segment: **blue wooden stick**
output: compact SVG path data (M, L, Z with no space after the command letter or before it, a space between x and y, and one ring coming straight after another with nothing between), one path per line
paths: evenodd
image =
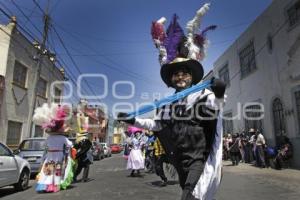
M156 109L172 103L187 96L191 94L202 90L211 86L211 79L200 84L195 85L189 88L177 93L170 96L154 102L148 105L146 105L142 107L135 111L127 113L129 119L149 112Z

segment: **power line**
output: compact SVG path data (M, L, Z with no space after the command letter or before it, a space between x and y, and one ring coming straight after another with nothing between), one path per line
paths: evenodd
M33 2L39 9L42 13L43 15L47 14L45 12L36 1L37 0L33 0Z
M32 33L31 34L26 31L23 27L19 25L19 26L23 31L27 33L28 36L34 40L36 39L31 35ZM19 10L28 20L28 18L24 12L19 8ZM2 12L8 17L10 17L5 11L1 9ZM71 78L71 79L74 83L75 87L76 86L76 82ZM70 70L70 75L72 72L72 70ZM41 10L41 7L40 6L36 6L39 7ZM25 48L23 49L26 49L23 45L21 45ZM68 66L66 65L65 65L66 67ZM73 76L75 76L74 73ZM35 28L37 29L36 26ZM90 86L89 88L91 89ZM44 14L44 11L43 12Z
M27 23L32 20L30 20L30 19L35 11L36 7L36 5L32 10L31 12L30 10L30 14L28 16L29 20L27 20L24 24L25 28L27 24Z
M102 54L98 53L90 54L72 54L72 56L85 57L94 57L111 56L116 56L129 55L146 54L154 54L158 52L156 51L140 51L138 52L124 52L112 53ZM60 53L57 54L64 55L66 54Z
M157 82L147 78L141 78L141 74L139 74L127 69L125 70L121 70L120 68L116 67L115 67L111 65L105 66L107 65L99 61L94 58L94 61L100 64L109 69L115 70L116 71L122 74L125 74L133 78L144 81L147 83L152 82L156 84L158 84ZM74 35L74 34L67 32L61 26L57 25L57 26L65 32L72 36L74 38L75 38L77 42L79 42L88 48L96 53L99 53L94 48L89 45L84 43L81 39L75 36ZM121 65L113 61L105 56L100 56L104 58L115 65L119 66ZM125 69L125 67L124 67L121 69Z
M34 55L30 52L29 51L21 42L16 39L18 38L12 37L12 35L5 30L1 27L0 26L0 30L10 37L13 41L17 43L21 48L25 50L25 51L31 59L35 56L36 55ZM0 8L0 9L4 14L6 17L10 18L10 16ZM76 88L76 82L71 78L70 78L75 84L74 84ZM18 27L22 28L20 24L18 24ZM33 37L29 34L32 39ZM43 62L43 61L44 60L40 61ZM55 64L54 67L56 67ZM75 95L74 97L76 97ZM67 68L67 65L66 66ZM78 97L77 98L78 100Z
M61 0L57 0L56 2L52 7L49 12L50 14L54 9L55 11L55 9L59 4L59 3L63 2Z
M23 32L25 34L33 40L33 41L37 39L36 35L34 38L32 35L35 35L21 26L18 26ZM11 15L10 15L4 10L0 7L0 11L9 19L11 19Z
M251 21L237 23L235 24L225 26L221 26L217 27L217 30L221 30L230 29L242 26L251 24L253 21L254 20L249 20Z
M64 43L62 39L58 34L56 30L55 30L53 26L53 31L55 32L58 37L60 42L67 53L71 61L79 73L80 75L81 73L81 72L79 68L74 60L70 54ZM44 16L47 15L43 9L41 7L36 1L37 0L33 0L33 2L39 9L44 15ZM97 96L94 91L93 91L91 87L85 79L84 82L85 82L87 86L94 95Z
M23 11L14 1L15 0L11 0L11 1L14 5L22 14L30 23L30 25L31 23L33 27L42 35L44 34L36 27L36 26L31 20Z
M56 34L59 40L66 52L69 58L75 67L76 69L79 73L79 74L83 74L82 73L75 61L71 55L68 49L64 43L62 39L56 30L54 26L53 29L53 30ZM87 86L94 95L97 96L87 81L84 78L84 82L85 82ZM101 101L100 98L99 101Z
M131 44L148 43L146 44L152 43L152 39L142 40L116 40L99 37L94 35L78 33L79 32L75 33L79 36L89 38L93 40L101 41L102 42L106 42L122 44L122 43ZM245 22L240 22L238 23L225 26L221 26L216 29L216 31L221 30L231 29L245 25L247 25L251 23L253 21L246 21L248 22L243 21ZM67 32L66 30L65 32Z

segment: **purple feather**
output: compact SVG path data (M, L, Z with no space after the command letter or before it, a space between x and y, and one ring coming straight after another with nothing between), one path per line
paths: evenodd
M202 47L203 47L204 43L206 39L206 32L211 30L215 30L217 27L216 25L213 25L209 26L202 31L201 32L200 34L195 34L194 37L194 41L197 46Z
M207 27L201 32L201 35L205 35L207 31L212 30L214 30L218 27L216 25L212 25Z
M184 33L177 21L178 18L176 14L174 14L173 18L167 30L167 36L164 41L164 45L167 51L167 63L171 62L172 61L176 58L177 54L177 47L181 40L184 36Z

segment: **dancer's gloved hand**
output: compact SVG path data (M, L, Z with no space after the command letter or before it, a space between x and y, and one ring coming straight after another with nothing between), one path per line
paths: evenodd
M213 77L211 80L211 88L213 92L217 98L224 98L224 97L226 86L225 82L219 79L217 79Z
M135 123L135 119L134 117L128 118L128 117L127 113L119 112L121 113L118 113L117 119L120 123L120 121L133 125Z

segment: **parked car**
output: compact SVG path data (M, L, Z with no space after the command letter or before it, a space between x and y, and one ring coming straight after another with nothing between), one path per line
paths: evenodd
M29 162L31 169L31 173L33 174L37 174L39 171L42 164L44 155L45 154L45 150L46 144L45 146L46 138L36 137L37 138L32 138L24 139L20 144L17 150L15 150L15 154L23 158Z
M95 141L93 141L92 144L92 153L94 160L100 160L104 158L104 150L102 146L99 142Z
M104 152L104 156L107 157L111 157L111 149L108 145L107 143L99 143L102 145Z
M111 153L120 153L121 152L121 148L120 148L119 144L112 144L110 145L111 151Z
M27 189L29 184L30 174L31 172L29 163L24 159L18 156L13 154L13 153L7 146L0 142L0 187L2 187L12 185L14 186L15 190L20 191Z
M120 148L120 151L123 151L124 149L124 148L123 144L119 144Z

